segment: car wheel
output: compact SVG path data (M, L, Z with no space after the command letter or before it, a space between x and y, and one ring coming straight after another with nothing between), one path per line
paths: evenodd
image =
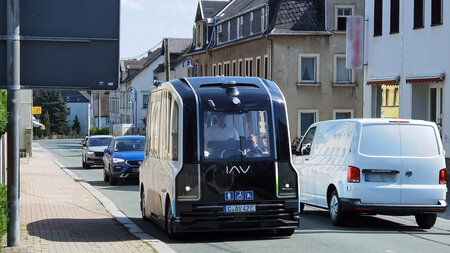
M415 217L417 223L420 228L425 229L429 229L434 226L435 223L437 218L437 214L433 213L429 214L416 214Z
M176 239L176 235L173 230L173 226L172 219L173 218L172 209L170 202L169 200L166 205L165 222L165 229L167 236L171 239Z
M279 236L283 236L283 237L287 236L291 236L295 231L295 228L290 228L288 229L278 229L276 230L276 234Z
M110 179L110 177L107 173L105 167L103 170L104 182L108 182Z
M110 185L116 185L118 180L116 179L118 178L114 178L112 174L112 172L109 176L109 181ZM110 171L111 173L111 170Z
M300 214L302 214L304 210L305 204L306 203L300 203Z
M331 221L332 224L336 226L340 226L345 225L346 221L345 213L342 210L342 205L336 190L334 190L331 195L330 197L329 204L329 214Z
M145 201L145 195L143 191L141 189L140 199L140 203L142 218L144 221L148 221L149 220L147 216L146 215L145 208L145 204L144 199Z

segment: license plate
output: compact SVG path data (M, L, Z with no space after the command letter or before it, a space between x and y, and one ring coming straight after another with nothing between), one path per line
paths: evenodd
M242 212L255 212L256 210L256 205L227 205L223 207L223 211L227 213Z
M139 172L139 168L134 168L133 167L132 172Z

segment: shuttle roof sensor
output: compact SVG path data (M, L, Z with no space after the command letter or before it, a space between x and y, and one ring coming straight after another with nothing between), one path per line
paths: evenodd
M225 84L224 83L224 87L226 87L226 93L231 96L238 96L239 94L239 92L236 86L236 81L231 81L229 82Z

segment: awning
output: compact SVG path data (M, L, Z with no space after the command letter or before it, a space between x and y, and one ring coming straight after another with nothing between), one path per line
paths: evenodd
M368 85L398 85L400 77L398 76L391 78L386 78L372 79L368 79L366 83Z
M413 84L419 84L436 83L443 80L445 77L445 73L439 73L441 74L427 75L419 76L415 76L407 77L406 79L406 83Z

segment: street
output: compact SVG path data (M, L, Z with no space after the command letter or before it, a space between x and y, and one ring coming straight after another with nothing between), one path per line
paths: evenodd
M357 216L345 227L335 227L331 225L327 210L306 207L301 219L300 226L290 238L281 238L261 233L198 233L186 235L182 239L175 241L168 239L163 230L150 222L143 222L139 207L139 189L136 183L120 182L114 187L103 181L102 167L94 167L90 169L84 169L81 165L81 140L53 140L36 142L43 148L54 156L60 164L72 171L75 175L90 184L108 198L128 217L145 232L165 243L176 252L315 252L373 252L448 252L450 248L450 222L449 208L444 214L440 214L434 227L428 230L423 230L418 228L413 216Z

